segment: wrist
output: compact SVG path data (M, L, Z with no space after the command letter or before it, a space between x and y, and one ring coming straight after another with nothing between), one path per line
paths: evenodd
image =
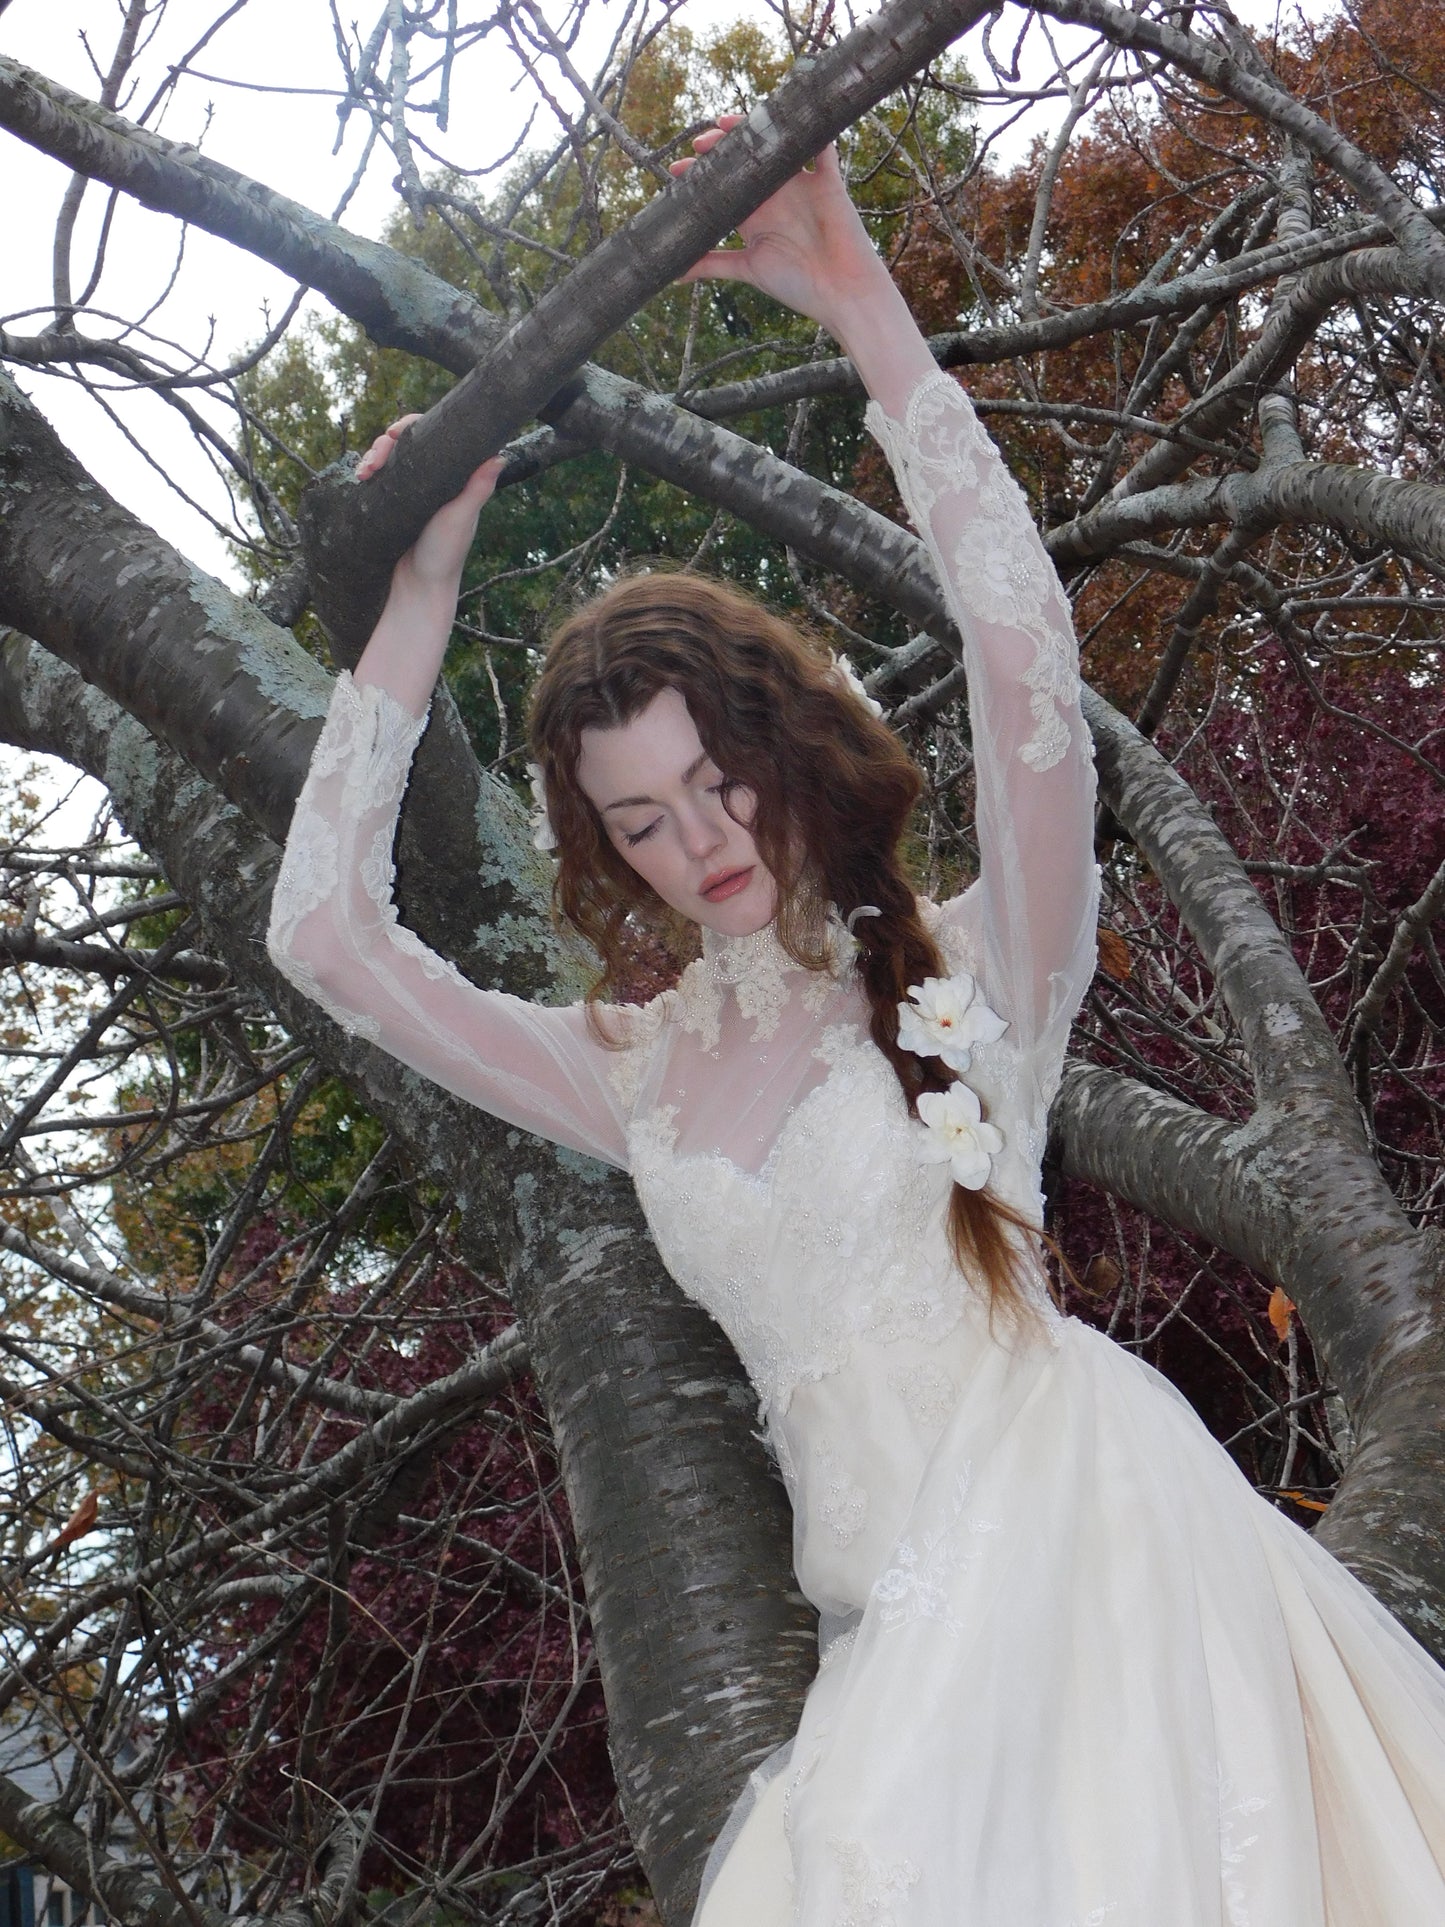
M825 326L852 359L856 350L866 351L873 341L895 331L901 321L908 323L911 319L906 303L881 260L874 256L874 270L837 293L824 320Z
M933 356L901 292L885 274L886 286L870 289L866 298L849 304L837 314L837 327L829 326L852 362L870 397L892 416L900 417L909 393L937 367Z
M441 616L450 625L461 588L462 572L460 568L437 575L418 568L413 552L408 551L394 566L388 602L404 607L413 616Z

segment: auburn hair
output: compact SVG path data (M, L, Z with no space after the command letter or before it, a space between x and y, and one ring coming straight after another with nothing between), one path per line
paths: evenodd
M921 773L899 738L844 687L826 650L752 597L716 579L655 569L626 576L575 612L553 635L532 698L528 729L557 843L553 909L596 950L603 966L589 1002L615 991L626 965L628 920L636 916L676 937L680 923L617 850L577 779L583 730L625 726L667 687L682 694L702 744L720 771L756 797L750 832L778 890L777 936L787 955L807 970L828 968L827 908L876 907L880 914L855 921L856 969L870 1008L870 1035L892 1067L913 1114L923 1092L947 1090L955 1075L939 1060L900 1048L898 1006L925 977L948 974L938 947L923 921L901 854L902 839L924 786ZM986 1283L990 1308L1023 1325L1035 1316L1024 1289L1018 1233L1037 1247L1039 1229L989 1191L953 1185L949 1209L949 1238L960 1269Z

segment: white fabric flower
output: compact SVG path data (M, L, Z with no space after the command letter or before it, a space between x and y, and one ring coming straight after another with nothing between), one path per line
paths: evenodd
M954 1182L970 1190L981 1190L989 1180L992 1158L1004 1149L1004 1133L983 1120L980 1100L968 1085L956 1082L945 1092L926 1092L919 1097L916 1109L928 1133L918 1153L923 1163L949 1162Z
M909 1002L898 1003L900 1047L920 1056L938 1056L951 1069L964 1073L970 1068L972 1051L976 1046L998 1041L1008 1025L981 1000L974 977L965 970L945 979L927 977L921 985L909 986Z
M534 847L543 852L556 851L557 839L548 815L544 775L540 765L529 761L527 768L533 801L532 827Z
M883 705L871 696L846 655L832 654L833 671L838 681L876 718L882 718L884 711Z

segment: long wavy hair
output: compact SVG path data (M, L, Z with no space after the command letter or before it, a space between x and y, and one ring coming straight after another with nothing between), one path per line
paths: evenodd
M614 993L626 965L628 921L635 917L675 935L677 921L614 845L577 779L583 730L625 726L666 687L682 693L702 744L721 771L757 798L750 832L778 890L777 934L784 951L807 970L828 968L826 907L875 906L880 915L856 920L857 971L870 1008L870 1034L892 1067L913 1115L923 1092L946 1090L955 1076L938 1058L923 1058L900 1047L898 1005L923 978L947 974L943 959L921 916L900 848L924 778L896 735L841 684L827 652L751 597L713 578L654 570L625 577L577 611L553 636L532 699L529 729L558 846L553 909L595 948L603 966L591 1000ZM1021 1247L1040 1242L1037 1228L992 1193L952 1186L949 1237L959 1267L987 1287L990 1310L1023 1325L1035 1315L1024 1290Z

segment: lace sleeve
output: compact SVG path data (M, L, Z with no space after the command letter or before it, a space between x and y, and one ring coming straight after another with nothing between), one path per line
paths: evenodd
M1098 879L1092 852L1094 777L1089 736L1080 711L1077 651L1064 593L1018 487L957 382L941 371L924 379L912 393L901 425L870 403L867 423L888 457L905 503L926 545L964 642L975 762L981 881L943 913L977 949L981 980L1011 1026L1014 1045L1036 1068L1036 1101L1047 1104L1057 1083L1070 1027L1095 963Z
M429 1078L506 1121L585 1153L625 1167L628 1092L636 1087L636 1058L651 1030L641 1011L615 1010L609 1017L628 1047L611 1051L591 1034L582 1005L548 1009L501 992L481 990L398 922L393 899L393 847L400 804L425 720L415 718L383 690L341 674L293 818L272 903L267 949L278 969L349 1032L375 1043Z

